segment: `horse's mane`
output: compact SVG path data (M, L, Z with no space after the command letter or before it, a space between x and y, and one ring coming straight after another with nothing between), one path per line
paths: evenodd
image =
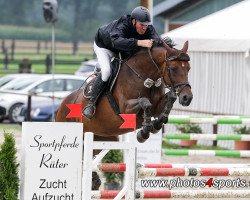
M180 50L174 48L175 52L175 54L173 55L168 56L168 58L171 62L173 60L184 61L190 61L190 58L188 54Z
M167 43L164 43L164 41L159 39L154 42L154 47L161 47L165 48L165 44L166 45L171 49L171 52L168 52L168 59L171 60L188 61L190 61L190 59L189 55L181 50L175 48L171 45Z
M167 56L170 61L174 60L185 61L190 61L190 59L189 55L181 50L175 48L165 43L165 45L168 45L170 49L171 47L171 52L168 52ZM148 52L148 48L140 47L141 48L137 48L129 57L128 56L126 60L128 60L137 56L141 54L149 53ZM166 49L162 40L155 40L153 44L152 48L161 48Z

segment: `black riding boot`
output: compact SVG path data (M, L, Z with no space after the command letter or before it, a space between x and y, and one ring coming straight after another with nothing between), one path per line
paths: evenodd
M95 112L95 105L99 97L102 93L105 88L107 82L102 81L101 77L101 73L100 75L99 73L93 85L92 90L91 98L90 98L89 102L86 106L82 111L82 115L83 115L90 119L94 116Z

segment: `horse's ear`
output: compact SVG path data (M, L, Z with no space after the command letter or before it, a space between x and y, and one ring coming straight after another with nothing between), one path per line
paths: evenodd
M163 41L163 44L166 49L169 56L174 54L175 51L173 51L175 50L170 47Z
M188 49L188 42L187 40L184 44L182 49L181 50L186 53Z

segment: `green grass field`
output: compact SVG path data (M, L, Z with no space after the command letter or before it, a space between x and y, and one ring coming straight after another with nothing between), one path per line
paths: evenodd
M23 59L26 58L30 60L32 64L32 73L37 73L42 74L46 72L45 59L45 55L38 54L31 55L27 55L23 54L21 55L17 55L14 57L15 61L8 65L8 70L4 69L4 64L0 62L0 77L1 77L7 74L18 73L18 70L19 66L18 61ZM87 55L73 55L69 54L67 55L58 55L54 58L56 59L55 63L55 67L54 69L56 74L74 74L81 64L82 61L86 59L92 59L93 57L91 54ZM59 62L64 61L69 63L73 61L73 64L57 64L57 60ZM44 64L36 64L39 60L43 62L44 59ZM3 58L1 54L0 59L4 59Z
M80 64L76 64L66 65L62 64L58 65L56 63L55 68L55 73L58 74L74 74L75 71L79 68ZM3 64L1 67L0 65L0 77L1 77L7 74L18 73L18 65L14 64L10 64L12 65L9 65L8 70L4 70L3 68ZM33 64L32 67L32 73L44 74L46 69L45 65L39 64Z
M37 73L41 74L46 72L46 68L45 63L46 55L51 55L51 42L40 41L40 49L38 54L37 51L38 40L15 40L14 60L11 60L11 48L12 40L5 40L5 46L8 50L8 56L9 62L7 70L5 69L4 60L5 56L4 53L0 52L0 77L1 77L7 74L18 73L19 63L24 59L29 59L32 64L32 73ZM79 48L75 55L72 54L72 43L68 42L56 42L55 47L56 47L55 54L55 73L60 74L74 74L81 64L81 62L87 59L93 59L94 53L93 55L92 43L87 43L79 42ZM44 46L47 44L47 47Z
M60 54L55 56L55 59L59 60L76 61L81 62L83 60L88 58L89 59L93 57L91 54L81 54L73 55L69 53L67 54ZM45 60L46 56L46 54L35 54L25 53L23 52L19 54L15 54L14 59L16 60L20 60L24 58L27 58L31 60ZM3 54L0 54L0 59L3 59Z
M17 124L6 124L0 123L0 134L3 134L5 132L10 133L21 132L21 125Z

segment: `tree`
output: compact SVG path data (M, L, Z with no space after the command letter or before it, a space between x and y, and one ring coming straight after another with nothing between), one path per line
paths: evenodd
M33 1L15 0L8 1L4 0L0 0L1 14L0 23L3 24L7 24L16 25L14 24L25 25L26 23L26 18L30 10L32 9L33 5Z
M19 188L18 167L18 165L16 159L16 155L17 151L15 147L15 140L13 135L5 132L4 137L4 142L1 146L0 155L0 200L17 200Z
M79 27L81 13L81 9L82 1L80 0L74 0L74 11L75 15L74 13L73 24L72 36L73 50L73 54L75 54L78 49L79 35L78 27Z
M129 0L124 1L114 0L70 0L57 0L59 5L58 16L58 21L56 24L56 29L62 30L69 35L71 33L71 40L74 45L76 51L78 42L79 41L93 41L96 32L98 28L102 25L106 24L122 15L130 13L134 7L139 5L141 1ZM1 13L0 24L9 25L43 27L50 26L46 24L43 18L42 5L43 1L12 0L10 1L4 0L0 0ZM154 5L161 2L165 0L154 0ZM158 22L153 24L158 25Z
M74 53L77 51L78 47L78 43L82 38L82 40L86 38L86 36L89 31L89 27L91 27L91 25L96 19L95 20L96 11L101 1L95 0L84 0L86 1L78 0L69 1L65 0L61 0L59 5L65 10L65 9L72 10L73 15L71 19L71 21L73 25L70 29L71 31L73 47L73 51ZM64 12L63 10L60 11Z
M129 1L121 1L113 0L109 0L109 3L111 11L110 11L109 15L111 19L114 19L126 14L130 14L130 13L132 9L127 5L129 5Z

